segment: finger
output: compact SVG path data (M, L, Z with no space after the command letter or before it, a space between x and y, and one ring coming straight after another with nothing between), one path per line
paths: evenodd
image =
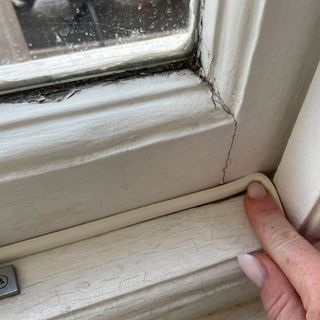
M297 232L290 224L273 199L265 190L261 184L255 182L250 184L244 202L248 217L261 243L264 248L285 274L301 297L304 307L308 311L315 313L319 313L319 320L320 318L320 254L312 245L301 236Z
M256 256L267 270L267 277L261 289L261 298L269 320L286 320L290 319L295 320L306 320L306 314L301 299L287 278L275 263L265 254L258 254Z
M239 263L241 267L246 274L254 283L260 287L260 293L264 308L268 316L268 320L306 320L306 313L304 309L300 298L295 290L289 281L276 264L265 254L255 254L254 256L246 254L238 256Z

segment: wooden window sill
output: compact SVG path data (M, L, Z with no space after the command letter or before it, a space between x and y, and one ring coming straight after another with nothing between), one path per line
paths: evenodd
M123 319L189 319L247 301L257 296L257 291L248 281L239 269L235 258L239 253L254 251L260 248L244 214L241 196L229 200L194 208L115 231L107 234L12 261L17 269L21 287L21 295L4 300L0 304L0 311L3 317L8 320L23 319L27 320L62 319Z

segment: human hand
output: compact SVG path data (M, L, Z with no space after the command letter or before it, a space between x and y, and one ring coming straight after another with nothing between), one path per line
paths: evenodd
M310 243L300 235L288 221L271 196L259 182L253 182L248 187L244 200L245 209L250 222L266 253L257 253L253 255L242 254L237 257L243 272L260 288L260 295L269 320L320 320L320 252L316 249L320 247L320 242Z

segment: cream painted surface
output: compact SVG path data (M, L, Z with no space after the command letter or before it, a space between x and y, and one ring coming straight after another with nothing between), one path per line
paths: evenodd
M235 258L240 253L259 249L259 245L245 216L241 196L226 201L191 209L119 230L91 239L12 261L17 268L22 290L20 295L1 301L0 312L4 320L42 320L47 319L81 320L100 319L142 320L146 319L187 320L202 314L219 310L255 298L258 292L241 272Z
M307 1L303 0L263 0L259 1L251 0L240 1L226 0L205 1L205 9L203 19L203 26L204 40L201 46L201 57L204 68L203 73L214 85L222 97L225 103L235 115L238 125L226 172L226 181L233 180L239 177L255 171L267 172L275 170L279 162L320 57L320 43L317 38L320 33L320 2L316 0ZM210 41L210 30L215 30L213 40ZM212 16L218 7L218 14Z
M0 243L3 245L94 220L153 203L183 195L219 184L221 180L233 129L233 120L223 109L213 105L209 89L191 72L180 72L104 85L85 90L60 103L38 104L34 103L6 104L0 106L0 196L1 210Z
M301 232L314 239L319 239L320 235L320 161L320 127L319 123L320 119L320 65L317 70L290 138L282 159L274 179L276 185L281 195L284 206L288 215L293 223Z

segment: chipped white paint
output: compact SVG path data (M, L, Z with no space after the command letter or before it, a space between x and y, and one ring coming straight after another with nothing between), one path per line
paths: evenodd
M284 154L274 179L276 185L281 195L283 203L288 215L293 223L301 232L314 239L320 239L320 172L319 167L320 149L320 67L319 65L290 138Z
M238 266L235 257L242 252L260 249L243 211L242 196L227 201L191 209L126 228L94 238L27 257L12 261L17 268L23 294L0 302L0 313L4 320L45 320L49 319L80 320L106 319L137 320L153 319L180 320L192 319L196 316L249 300L257 296L257 291L245 278Z

